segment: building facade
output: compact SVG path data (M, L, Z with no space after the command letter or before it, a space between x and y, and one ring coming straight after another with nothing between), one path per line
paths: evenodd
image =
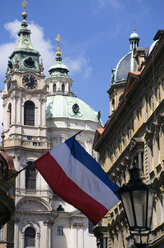
M34 161L50 150L50 149L64 141L79 131L84 130L77 138L87 151L95 157L96 153L92 152L92 146L95 130L102 125L99 112L95 111L89 106L72 93L72 81L68 74L69 70L63 63L59 45L60 37L57 37L58 45L55 64L50 68L48 78L45 79L43 64L39 59L40 53L34 49L30 39L30 31L26 20L27 16L25 10L22 14L23 20L18 35L18 45L10 56L6 75L5 86L3 93L4 123L4 149L13 159L18 172L27 166L28 162ZM14 220L14 248L32 247L41 248L61 248L77 248L96 247L96 240L91 230L91 225L86 217L79 211L65 202L52 192L48 185L42 177L32 165L23 170L16 179L15 196L16 210Z
M103 168L112 180L120 186L128 183L129 179L129 169L133 160L141 170L142 178L145 183L152 186L156 191L155 201L153 207L152 230L148 237L148 247L159 248L164 247L164 56L163 52L164 48L164 30L159 30L155 36L154 41L149 49L137 46L133 47L132 53L135 60L135 70L130 71L128 66L124 63L124 72L119 71L116 76L120 73L125 80L122 86L122 96L110 113L110 118L103 129L97 130L94 142L94 149L99 152L99 156L100 162ZM112 208L104 218L99 226L95 227L95 234L97 238L98 247L105 248L128 248L135 247L134 242L130 233L121 203L120 202ZM111 100L120 96L120 86L121 82L114 81L112 76L110 89L109 90L110 104L112 104Z

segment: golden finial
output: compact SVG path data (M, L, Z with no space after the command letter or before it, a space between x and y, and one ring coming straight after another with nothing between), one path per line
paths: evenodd
M25 1L22 2L22 8L23 6L24 10L22 14L23 19L26 19L27 18L27 14L25 10L25 9L27 6L27 2Z
M59 43L61 39L60 35L58 34L56 38L56 39L58 43L56 55L60 55L61 57L62 52L61 54Z

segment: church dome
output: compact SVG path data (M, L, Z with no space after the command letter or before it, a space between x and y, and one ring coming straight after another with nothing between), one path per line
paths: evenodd
M129 39L135 39L133 38L137 39L140 39L138 34L134 31L130 36Z
M116 67L117 68L112 69L112 73L110 83L111 86L115 84L123 83L126 81L128 74L129 71L135 71L136 69L136 63L134 58L133 57L133 49L138 47L140 38L139 39L139 35L135 32L135 28L133 28L133 32L130 36L129 39L130 45L130 49L129 53L124 56L118 63Z
M154 41L151 45L149 49L149 51L148 55L150 55L150 54L156 45L158 41L158 39Z
M50 76L51 77L57 76L59 74L67 74L69 71L68 67L65 65L60 61L56 61L56 63L52 66L51 66L49 70Z
M124 82L127 78L128 72L131 71L135 71L136 69L136 63L134 58L133 57L133 51L131 51L123 57L118 63L115 70L114 68L112 71L111 81L111 85L118 84Z
M133 33L130 35L129 40L129 41L133 40L132 41L134 40L137 41L138 40L139 42L140 38L139 36L135 31L135 26L133 29Z
M100 112L97 112L84 102L76 97L72 96L54 95L56 96L49 96L47 97L46 116L47 120L49 118L66 118L78 120L90 121L100 123L98 124L103 125L100 119Z

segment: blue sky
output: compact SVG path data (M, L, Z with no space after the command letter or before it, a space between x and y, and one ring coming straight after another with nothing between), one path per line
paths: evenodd
M59 33L62 39L60 44L63 60L70 69L69 75L73 80L73 91L77 96L88 104L97 111L101 110L101 116L104 124L108 120L109 110L109 103L107 91L110 85L111 69L115 67L120 59L129 52L129 37L132 32L135 23L136 31L140 37L140 46L149 48L158 29L164 29L163 22L163 18L164 0L67 0L28 0L28 5L26 9L28 16L27 20L32 31L32 41L34 46L40 53L43 60L46 75L48 75L48 69L55 61L55 54L57 44L55 40L56 35ZM0 21L0 89L5 88L3 83L7 66L7 59L16 45L17 31L20 27L21 16L22 10L21 1L17 0L6 0L1 2L0 9L1 14Z

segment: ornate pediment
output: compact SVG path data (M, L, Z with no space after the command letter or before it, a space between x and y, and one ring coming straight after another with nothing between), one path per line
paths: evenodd
M17 204L16 209L17 212L33 212L37 213L46 212L52 211L52 210L48 204L46 202L39 198L37 199L38 198L34 198L26 197L28 198L24 198L20 200Z

